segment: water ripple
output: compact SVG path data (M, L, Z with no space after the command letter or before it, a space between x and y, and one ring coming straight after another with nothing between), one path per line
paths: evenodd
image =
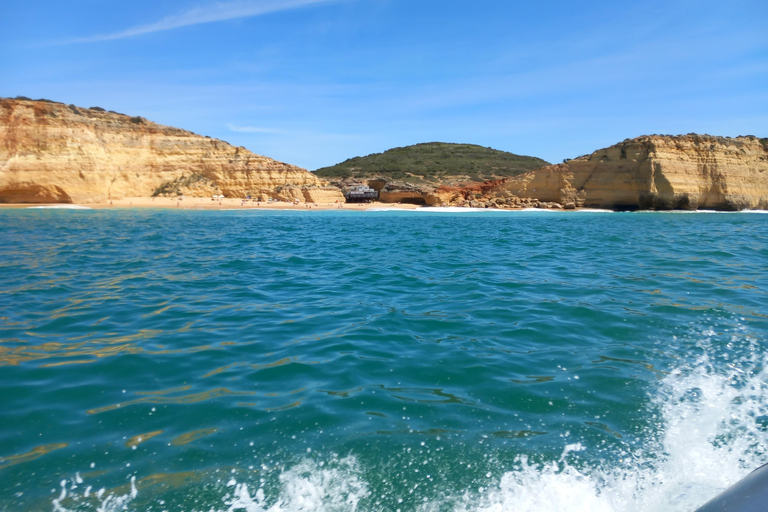
M567 441L594 447L584 458L615 457L653 447L660 435L653 392L681 361L707 354L724 367L757 350L768 332L768 217L756 215L561 214L451 214L324 212L61 211L4 209L0 213L0 394L3 398L0 435L0 495L14 496L17 483L39 478L42 500L70 467L95 465L108 476L138 471L140 485L174 488L201 479L197 472L230 465L280 466L308 453L354 452L373 460L382 455L396 459L407 444L451 440L451 457L481 465L492 447L545 460L558 460ZM442 454L449 475L453 459Z

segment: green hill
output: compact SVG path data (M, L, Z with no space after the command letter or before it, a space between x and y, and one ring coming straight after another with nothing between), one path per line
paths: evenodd
M471 144L461 144L432 142L397 148L363 157L355 157L338 164L316 170L314 174L332 181L360 178L370 179L378 177L386 179L418 183L445 184L473 181L482 181L517 175L550 164L539 158L524 156Z

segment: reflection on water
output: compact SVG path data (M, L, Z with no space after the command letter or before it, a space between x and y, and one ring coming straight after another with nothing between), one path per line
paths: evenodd
M126 343L126 339L141 340L169 334L158 331L152 332L142 332L135 335L116 338L92 339L86 342L72 344L53 342L30 346L10 346L0 345L0 366L7 365L18 365L24 363L55 358L67 358L87 356L93 357L93 359L81 360L70 360L42 363L41 367L63 366L69 364L82 364L90 362L94 362L98 359L130 354L162 355L179 354L189 354L202 351L213 350L220 350L221 346L205 345L180 349L166 349L158 350L146 348L138 345L134 342Z
M171 440L171 444L175 446L184 445L190 443L199 439L213 434L217 432L219 428L208 428L206 429L202 429L186 433L178 436Z
M302 402L300 401L295 401L288 404L283 405L275 407L268 407L264 409L265 411L270 412L284 411L290 409L300 406Z
M198 393L174 397L166 396L148 396L103 407L87 410L86 414L98 414L133 405L146 403L159 404L167 404L171 403L180 404L190 404L207 400L210 400L229 395L234 396L251 395L255 394L254 392L240 391L234 391L224 388L217 388Z
M132 437L126 441L125 446L132 448L154 437L163 433L163 430L156 430L158 431L149 432L137 435Z
M55 443L51 444L43 445L34 448L30 451L26 453L6 456L4 457L0 457L0 468L6 467L31 461L53 451L67 447L70 443Z

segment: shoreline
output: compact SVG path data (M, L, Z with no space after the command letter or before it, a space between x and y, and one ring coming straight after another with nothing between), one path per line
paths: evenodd
M249 210L343 210L363 211L373 208L390 208L407 210L421 208L417 204L375 202L369 203L305 203L243 201L236 198L226 198L215 200L208 198L194 198L190 197L182 199L159 197L127 197L98 203L0 203L0 208L24 208L47 207L64 209L81 207L90 209L135 208L189 209L200 210L244 209Z
M209 198L186 198L182 199L158 197L126 197L99 203L0 203L0 209L81 209L149 209L153 208L164 209L205 210L215 211L224 210L283 210L288 211L337 210L358 211L411 210L422 209L436 212L467 211L530 212L568 212L621 213L621 211L595 208L578 208L570 210L547 208L479 208L448 206L429 206L405 203L384 203L379 201L368 203L338 203L274 202L242 201L242 199L228 198L213 200ZM713 210L635 210L634 213L652 212L659 213L768 213L768 210L745 210L735 211Z

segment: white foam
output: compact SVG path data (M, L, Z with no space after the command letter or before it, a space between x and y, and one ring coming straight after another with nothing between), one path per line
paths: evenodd
M59 209L80 210L89 210L92 208L84 206L73 204L60 204L58 205L50 205L38 206L26 207L29 209Z
M249 512L284 512L313 511L320 512L343 511L356 511L360 500L368 495L367 485L360 479L356 461L353 457L348 457L329 467L322 467L311 461L305 461L280 475L282 491L277 502L270 506L265 505L265 497L263 489L259 488L252 498L246 484L235 483L234 498L226 502L229 507L226 512L244 511Z
M77 486L75 480L68 486L67 480L62 480L61 485L62 490L58 498L52 500L53 512L73 512L83 510L83 506L87 506L87 510L92 510L91 505L95 506L96 512L117 512L127 510L127 505L138 496L138 491L135 484L136 477L132 476L130 482L130 490L127 494L121 495L110 493L104 498L105 489L102 489L95 495L95 501L90 492L92 487L88 485L81 495L76 492ZM66 501L66 505L73 508L67 508L61 503ZM83 483L81 478L79 483Z
M630 454L616 467L576 467L575 461L591 448L580 443L565 445L560 459L541 465L531 464L525 456L518 457L515 468L480 488L450 489L435 494L441 496L416 508L420 512L454 511L461 512L678 512L694 510L761 464L768 449L768 435L755 420L768 414L768 376L763 369L768 361L743 361L720 369L705 356L672 372L660 382L660 387L650 406L661 414L658 439L650 439L646 451ZM282 487L276 503L268 506L269 499L260 487L252 496L245 484L238 484L226 511L264 512L333 511L356 512L359 502L369 494L354 459L350 458L332 470L306 461L280 475Z
M595 208L583 208L571 210L559 209L537 208L531 207L516 209L488 208L454 207L429 207L425 206L423 207L408 209L389 207L375 207L364 210L370 212L385 212L389 211L412 212L447 213L490 212L516 213L523 212L558 213L621 213L614 210ZM763 214L768 213L768 210L749 210L731 211L709 210L638 210L633 213L674 214L723 214L752 213Z
M646 414L659 414L659 429L648 433L646 445L613 465L587 467L575 463L596 448L579 443L564 445L560 458L540 465L530 463L525 456L519 457L513 469L494 479L488 474L488 481L480 489L467 482L465 488L436 490L433 501L421 504L416 510L423 512L450 510L457 512L681 512L695 509L763 463L768 450L768 434L759 422L768 415L768 360L758 355L716 364L707 355L674 370L661 380ZM368 484L356 459L352 456L341 459L332 457L323 461L305 460L280 472L279 489L268 496L266 488L230 478L223 490L219 512L367 512ZM131 510L126 506L139 494L132 479L130 492L123 495L97 493L96 508L83 508L94 499L89 486L84 491L76 490L82 479L62 480L60 496L52 501L54 511L93 510L104 512ZM736 340L748 346L759 342L748 338ZM747 353L760 354L759 346L755 346Z
M518 471L505 473L498 484L483 494L465 494L454 507L454 511L479 512L527 511L610 512L616 510L608 497L599 493L600 484L588 476L569 466L562 469L556 465L543 468L529 465L524 458Z
M674 214L678 215L683 214L733 214L753 212L759 212L759 210L742 210L738 211L724 210L699 209L695 210L638 210L633 213Z
M506 210L492 209L481 208L461 207L422 207L411 210L416 212L433 213L463 213L478 212L495 211L500 212Z
M508 213L531 212L544 212L548 213L563 212L563 210L535 208L510 209L490 208L454 207L427 207L423 207L408 209L397 208L379 207L370 208L364 211L371 212L398 211L403 212L432 213L468 213L485 212Z
M768 449L768 435L756 422L756 418L763 417L768 413L767 374L761 369L766 365L743 361L743 367L733 364L727 372L717 372L706 356L690 367L675 371L662 381L660 394L653 400L662 413L664 427L657 452L641 456L626 468L578 470L563 461L543 466L530 466L525 458L521 458L517 469L504 474L497 485L483 493L466 493L454 508L456 512L549 511L648 512L687 511L694 510L762 464Z
M409 209L390 207L371 207L373 208L368 208L363 211L370 212L378 212L399 211L412 211L416 209ZM416 208L419 209L423 209L421 208Z

